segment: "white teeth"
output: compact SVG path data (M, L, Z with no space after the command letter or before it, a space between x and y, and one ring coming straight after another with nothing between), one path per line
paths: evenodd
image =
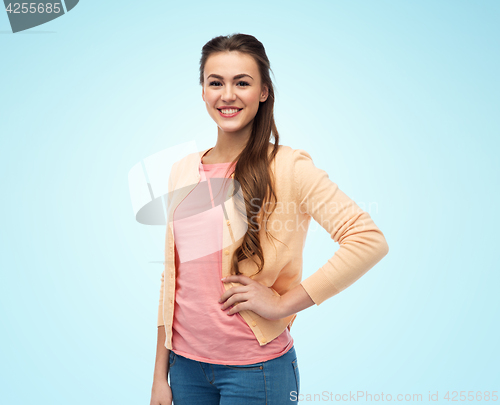
M235 113L239 111L238 109L222 109L224 110L220 110L225 114L231 114Z

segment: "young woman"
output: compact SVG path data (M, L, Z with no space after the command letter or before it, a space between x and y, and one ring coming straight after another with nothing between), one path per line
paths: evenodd
M384 236L367 213L362 210L330 180L327 173L315 166L310 155L303 150L281 145L273 114L274 94L269 62L262 44L251 35L236 34L213 38L203 47L200 65L200 84L208 113L217 124L218 135L215 147L183 157L173 165L169 181L169 197L165 257L165 270L162 274L158 315L158 342L151 405L177 405L216 404L275 405L297 403L300 387L298 360L290 330L297 313L313 305L318 305L351 285L388 253L388 246ZM333 256L308 278L302 281L302 253L311 217L318 222L340 246Z

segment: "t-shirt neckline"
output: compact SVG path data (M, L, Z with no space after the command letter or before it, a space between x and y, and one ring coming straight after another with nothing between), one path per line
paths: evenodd
M226 162L222 163L218 163L208 164L200 163L204 166L220 166L229 165L233 163L237 163L235 162Z

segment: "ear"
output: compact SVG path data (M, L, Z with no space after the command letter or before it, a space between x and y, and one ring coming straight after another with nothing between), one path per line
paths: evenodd
M202 87L202 97L203 101L205 101L204 94L204 87Z
M267 99L269 94L269 90L267 85L265 85L264 84L263 89L261 93L261 96L259 101L261 102L265 102Z

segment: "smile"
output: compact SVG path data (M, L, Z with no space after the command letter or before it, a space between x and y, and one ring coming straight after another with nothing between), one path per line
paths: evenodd
M243 109L218 109L219 113L222 117L227 117L225 118L233 117L239 114L239 112Z

